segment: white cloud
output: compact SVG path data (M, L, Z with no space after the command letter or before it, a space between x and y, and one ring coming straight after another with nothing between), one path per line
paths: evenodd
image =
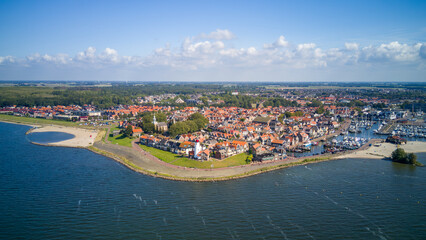
M230 40L235 38L235 36L233 33L226 29L217 29L217 30L212 32L208 34L200 34L200 38L208 39L221 40Z
M267 49L274 49L283 47L287 47L289 45L288 41L286 41L284 36L281 35L276 41L271 44L264 44L264 48Z
M363 57L365 61L393 61L402 62L406 61L411 62L418 60L422 45L423 44L419 43L412 45L405 44L401 44L396 41L386 44L382 44L378 47L372 46L364 47L362 50Z
M96 52L96 48L92 47L88 47L84 52L79 52L76 56L76 60L81 61L87 61L92 62L95 57Z
M4 70L6 66L30 66L57 65L63 68L78 69L111 69L130 69L129 71L137 72L141 70L163 68L173 70L187 70L215 69L219 71L223 69L243 68L256 70L265 69L279 71L283 69L318 69L353 65L363 67L367 67L372 65L381 66L391 63L395 66L402 63L420 67L425 66L426 52L426 43L419 43L411 45L397 42L384 43L376 46L361 47L358 43L345 43L344 47L325 49L319 47L314 43L289 43L283 35L273 42L261 45L261 47L252 46L245 48L228 47L225 40L235 36L227 30L218 30L207 35L204 39L189 37L184 40L180 46L174 48L169 45L155 49L149 56L121 56L117 50L109 47L99 52L93 47L89 47L73 56L62 54L53 55L36 53L23 59L10 56L0 57L0 64Z
M106 48L104 52L105 54L109 56L113 55L114 56L118 55L117 51L113 49L109 48Z
M215 52L216 50L223 49L225 46L223 42L219 41L212 42L208 41L198 42L193 43L188 39L186 39L182 45L182 51L183 55L193 57L197 57L201 55L202 54L206 54Z
M16 61L14 57L10 56L1 57L0 55L0 65L3 64L11 63L15 63L15 61Z
M101 59L107 62L119 63L121 59L120 58L117 51L113 49L109 48L106 48L103 52L99 57Z
M306 43L302 44L298 44L297 46L297 50L300 51L308 50L312 49L316 47L316 44L312 43Z
M419 54L421 58L426 59L426 43L423 43L420 48Z
M256 55L257 51L256 48L252 47L250 47L247 49L247 53L250 55Z
M63 54L51 55L47 54L41 55L38 53L31 55L26 57L26 63L29 64L33 63L33 64L37 63L38 64L48 63L55 64L64 64L62 65L69 64L71 61L72 63L72 58L67 55L68 54Z
M357 43L345 43L345 48L350 51L353 51L358 50L359 46L359 44Z

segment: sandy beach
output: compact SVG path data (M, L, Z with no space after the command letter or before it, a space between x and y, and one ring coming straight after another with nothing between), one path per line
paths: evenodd
M71 134L75 136L74 138L68 140L52 143L46 144L49 145L53 146L76 147L85 147L92 146L95 140L98 133L96 130L91 130L79 128L67 127L50 125L52 126L44 126L35 128L29 131L34 133L37 132L62 132Z
M336 157L337 159L352 158L358 158L381 159L390 157L392 152L397 148L397 145L389 143L379 143L379 147L374 145L365 150L356 151L351 153L346 154ZM409 153L413 153L426 152L426 142L411 141L399 146Z

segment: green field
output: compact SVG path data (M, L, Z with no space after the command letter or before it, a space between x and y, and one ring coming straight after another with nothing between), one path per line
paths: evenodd
M78 122L74 122L59 120L36 118L27 117L11 116L13 115L0 114L0 121L5 121L19 123L23 124L38 125L57 125L73 127L83 127L88 128L90 127L84 126L80 126Z
M109 141L113 144L117 144L122 146L131 147L133 147L132 146L131 142L135 139L133 138L129 138L125 136L122 134L116 135L118 136L113 137L111 133L112 133L113 130L117 130L119 128L111 128L110 133L110 135L108 137L108 141Z
M154 156L165 162L175 165L180 166L191 168L200 168L202 169L219 168L235 166L238 166L246 164L247 153L243 153L221 160L216 159L207 161L201 161L195 160L180 156L180 155L154 148L143 145L139 145L142 149L150 153Z

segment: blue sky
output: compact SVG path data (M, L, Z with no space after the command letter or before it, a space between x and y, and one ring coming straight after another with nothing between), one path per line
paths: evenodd
M0 80L109 80L172 81L426 81L426 1L387 1L0 1Z

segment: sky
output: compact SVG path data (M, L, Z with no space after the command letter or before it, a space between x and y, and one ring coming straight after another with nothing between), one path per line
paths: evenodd
M426 82L426 1L362 1L303 1L278 0L274 1L124 1L81 1L77 0L45 1L0 0L0 80L86 80L109 81L180 81L205 82L209 81L238 82L265 81L269 82L326 81L359 82L401 81L406 82Z

